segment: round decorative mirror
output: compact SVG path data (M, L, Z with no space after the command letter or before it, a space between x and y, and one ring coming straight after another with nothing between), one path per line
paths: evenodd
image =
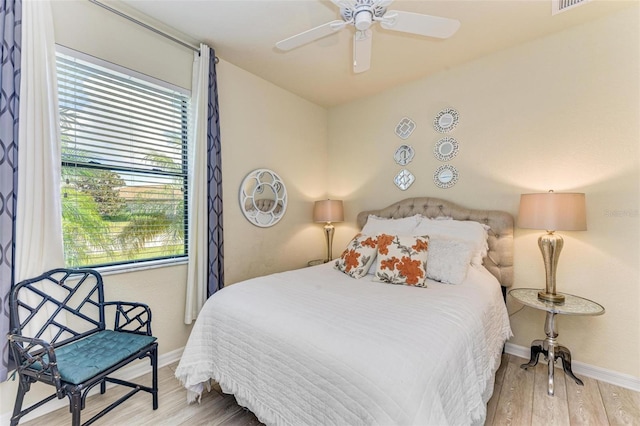
M443 138L438 141L434 147L434 155L438 160L443 161L448 161L452 159L457 155L458 151L458 144L455 138Z
M456 168L450 165L442 165L435 171L434 176L434 182L439 188L446 189L451 187L457 183L458 177L458 172Z
M450 132L457 126L459 116L457 111L453 109L446 109L439 112L437 116L435 117L433 125L435 130L441 133L445 133Z
M274 225L284 216L287 205L287 194L285 185L281 178L274 172L268 169L258 169L251 172L246 176L241 185L239 195L241 208L245 217L253 224L259 227L269 227Z

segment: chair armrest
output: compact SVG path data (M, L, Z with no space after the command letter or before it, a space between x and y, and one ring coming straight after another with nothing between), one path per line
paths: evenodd
M115 306L114 331L120 331L151 336L151 318L152 316L150 308L146 304L134 302L128 302L116 301L114 302L105 302L103 306Z
M7 336L17 365L16 369L21 372L37 379L45 377L56 387L58 399L64 398L64 392L61 386L61 378L58 370L56 356L54 347L48 342L42 339L32 338L23 336L16 334L8 334ZM28 369L28 373L24 372Z

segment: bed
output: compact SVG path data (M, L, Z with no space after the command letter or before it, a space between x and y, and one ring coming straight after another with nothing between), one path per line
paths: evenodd
M186 389L189 402L197 401L212 379L218 382L223 391L234 395L239 404L248 408L265 424L284 425L408 425L483 424L504 342L512 335L503 298L504 288L511 286L513 278L513 218L506 212L467 209L447 201L424 197L404 200L382 209L363 212L356 218L363 233L375 230L375 223L384 227L416 220L436 226L454 224L481 224L486 232L486 247L479 262L467 259L466 273L455 284L426 278L420 285L391 285L379 277L380 265L374 265L356 279L335 267L334 262L252 279L226 287L207 300L194 326L175 374ZM437 237L434 231L430 256L435 256ZM428 258L423 266L436 265L435 258ZM378 244L378 263L383 258Z

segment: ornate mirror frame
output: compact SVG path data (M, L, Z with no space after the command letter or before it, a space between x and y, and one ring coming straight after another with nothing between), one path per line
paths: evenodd
M286 211L287 205L287 194L285 185L282 179L274 171L267 169L257 169L247 174L240 186L239 197L241 211L250 223L259 227L269 227L274 225L281 220Z

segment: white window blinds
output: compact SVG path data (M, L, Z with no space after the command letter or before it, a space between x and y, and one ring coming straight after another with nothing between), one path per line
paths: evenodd
M189 98L185 94L58 52L57 65L62 151L62 193L65 260L67 266L94 266L118 264L185 256L187 244L187 118Z

